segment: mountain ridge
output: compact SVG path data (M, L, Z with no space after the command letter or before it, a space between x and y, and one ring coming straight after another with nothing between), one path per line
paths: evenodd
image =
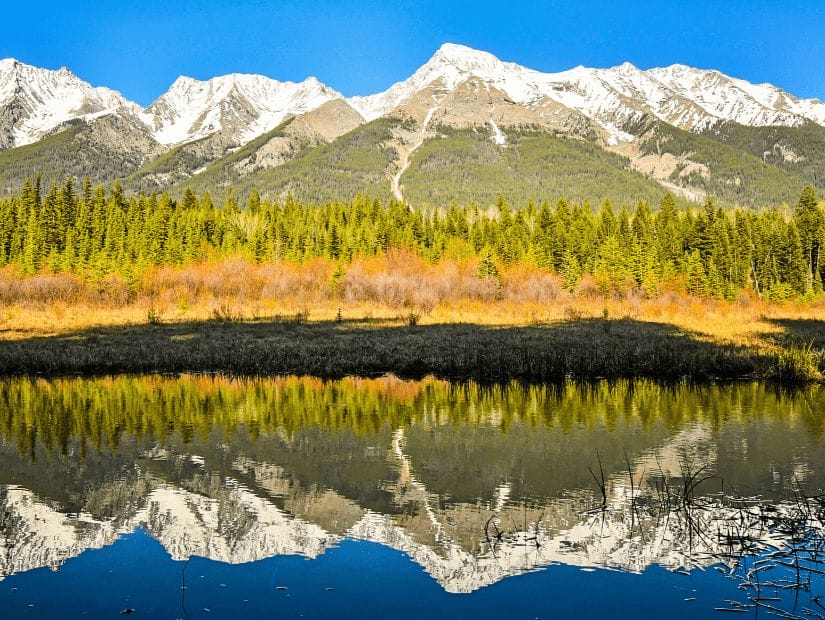
M570 143L545 141L548 148L583 149L585 141L625 158L628 166L666 189L698 201L711 192L733 203L761 203L785 194L778 186L821 182L817 171L825 158L825 104L818 99L801 99L769 83L755 84L711 70L697 69L681 64L642 70L628 62L609 68L575 67L558 73L544 73L462 45L446 42L414 74L376 94L347 97L311 76L300 82L280 81L258 74L233 73L204 80L180 75L163 95L144 108L106 87L93 87L65 68L55 71L33 67L12 59L0 60L0 186L10 188L38 165L50 166L46 173L79 177L93 169L96 182L134 178L140 191L164 190L187 183L216 190L233 178L243 178L245 187L261 181L264 193L277 176L278 194L290 187L312 187L313 197L321 196L323 178L342 178L355 169L386 180L386 192L400 201L421 191L405 192L405 181L415 177L422 147L455 128L486 136L502 154L509 148L507 131L540 130ZM353 167L336 154L336 145L347 133L384 117L403 120L359 137L359 163ZM514 171L511 157L486 158L504 167L505 186L518 186L521 173L535 179L554 157L536 159L537 170ZM330 144L324 155L290 169L303 171L300 184L267 172ZM472 166L473 152L433 157L433 144L426 149L429 165ZM295 118L303 119L285 134L260 139ZM86 160L96 152L113 159L93 166ZM371 148L383 153L365 167L364 153ZM199 175L224 169L218 180L198 180ZM58 141L43 139L69 129L74 131ZM557 185L538 181L533 186L552 192ZM86 152L84 161L72 159L71 152ZM232 155L244 147L244 162ZM370 145L363 142L366 135L380 141ZM336 184L336 189L351 188L352 183ZM120 136L113 127L129 129ZM60 142L60 156L52 149Z
M719 120L733 121L748 126L799 126L808 121L825 126L825 103L815 98L799 98L768 82L756 84L709 69L699 69L679 63L643 70L628 62L610 68L588 68L581 65L556 73L541 72L459 44L445 43L409 77L378 93L346 97L312 75L300 82L281 81L255 73L232 73L203 80L180 75L167 90L146 107L128 100L117 91L104 86L94 87L64 67L58 70L43 69L9 58L0 60L0 105L5 105L15 94L10 85L18 72L37 77L40 82L50 78L53 85L70 86L87 94L96 93L96 100L84 101L93 111L67 104L54 112L55 117L63 114L62 121L43 124L51 129L68 120L96 114L117 112L119 107L139 115L161 145L176 145L208 135L210 126L202 121L216 111L229 94L258 95L253 102L258 110L268 107L269 117L248 129L241 137L244 143L274 128L289 115L310 111L333 99L342 99L368 121L386 115L399 107L417 91L440 79L450 91L469 77L476 77L499 88L520 105L533 104L546 97L607 124L605 104L610 102L614 111L622 107L622 98L638 99L641 94L648 107L623 112L627 116L644 111L681 128L702 129ZM183 128L168 118L169 108L190 96L193 90L206 98L206 104L184 109L189 126ZM694 117L679 109L680 98L684 109L694 105ZM623 137L619 126L611 126L617 137ZM214 122L212 132L221 128ZM110 105L97 105L105 99Z

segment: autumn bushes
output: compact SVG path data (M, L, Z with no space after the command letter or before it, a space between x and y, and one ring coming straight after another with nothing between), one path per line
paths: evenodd
M447 300L465 299L494 300L499 293L499 283L493 280L476 277L474 262L445 261L438 264L430 264L415 256L400 252L392 252L382 258L373 258L355 262L349 266L341 279L340 298L345 303L369 303L378 304L391 308L420 308L428 311Z
M774 328L762 316L798 315L817 319L824 314L822 302L790 302L781 306L744 291L732 302L687 295L683 278L676 276L665 282L654 295L639 286L606 288L596 275L584 274L574 287L566 286L563 277L526 261L485 265L482 257L445 258L436 262L428 261L411 250L393 249L379 256L356 258L347 263L321 258L300 262L256 262L240 256L177 267L153 267L127 277L114 274L87 279L80 275L43 273L25 277L12 268L0 269L0 322L8 335L45 331L55 333L98 325L200 321L233 322L255 320L294 322L365 319L398 320L408 324L457 322L508 325L534 325L595 319L632 319L667 323L720 338L751 344L759 343L761 332Z
M385 308L419 308L428 312L440 304L461 302L550 304L611 298L630 298L644 295L642 291L605 291L594 279L585 276L571 292L565 289L561 277L528 263L518 263L486 276L479 274L479 259L428 261L411 252L393 250L381 256L358 259L344 265L327 259L315 259L301 263L256 263L240 257L179 267L166 266L148 269L131 281L114 274L98 279L65 273L24 276L11 266L0 270L0 306L15 305L34 308L55 303L113 308L146 303L169 308L228 303L244 306L264 303L308 306L323 303L374 305Z
M110 307L124 306L130 302L131 297L128 285L124 279L113 275L89 283L78 276L70 274L54 274L42 273L27 277L22 276L17 268L7 267L0 270L0 306L13 306L36 307L60 303L68 305L90 305Z
M137 285L136 296L164 306L186 304L190 306L217 303L232 303L245 306L267 300L273 301L298 300L307 304L317 303L328 296L328 280L332 265L322 260L317 260L301 265L280 263L256 264L241 258L232 258L224 261L195 264L181 268L165 267L148 270L141 278Z
M430 262L410 251L392 250L380 256L355 259L348 264L320 258L301 263L275 262L256 263L241 257L198 263L182 267L158 267L148 269L130 280L114 274L100 278L84 278L79 275L41 273L26 277L11 266L0 270L0 305L36 308L55 303L113 308L148 304L167 309L229 304L238 306L286 304L291 307L311 307L318 304L363 305L389 309L416 308L428 313L440 304L455 304L463 302L548 305L595 304L618 301L634 303L651 296L639 287L607 288L595 277L584 275L572 290L565 287L562 277L526 262L497 267L493 274L482 273L478 258L452 259ZM675 298L685 298L684 286L675 280L658 297L669 304Z
M135 302L148 301L161 306L190 306L232 303L240 306L284 304L294 307L310 307L317 304L368 305L388 309L417 309L426 313L442 303L466 300L489 303L501 301L514 302L552 303L570 295L563 290L559 277L533 266L519 263L495 277L480 277L477 259L443 260L437 263L428 262L412 252L393 250L381 256L358 259L344 265L327 259L314 259L300 264L279 262L258 264L238 257L219 262L200 263L184 267L165 267L148 270L133 286L131 300ZM48 276L59 279L64 276Z

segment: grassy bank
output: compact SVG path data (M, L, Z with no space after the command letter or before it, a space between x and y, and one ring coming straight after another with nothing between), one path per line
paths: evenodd
M808 364L815 353L784 347L767 349L711 341L666 324L624 319L579 319L541 326L500 327L466 324L401 325L374 319L351 321L307 323L300 317L242 322L188 322L102 327L43 337L31 337L0 342L0 374L40 373L52 375L166 372L224 372L242 374L292 374L331 377L392 373L402 377L436 376L447 379L472 379L484 382L508 381L543 382L565 379L633 378L706 380L757 377L791 381L819 378L818 357L812 369Z
M569 377L583 380L640 377L666 380L756 377L785 382L821 381L825 343L825 302L820 298L779 304L743 293L734 301L712 300L673 290L649 298L635 290L606 294L587 280L569 291L555 274L517 263L494 279L479 279L476 261L430 263L406 254L392 253L387 256L356 261L340 276L335 263L321 260L300 264L254 264L242 259L150 271L132 284L119 277L88 281L72 275L43 273L27 278L9 270L0 271L0 373L95 374L145 372L222 372L246 374L309 374L325 377L392 373L409 378L431 374L450 379L553 381Z

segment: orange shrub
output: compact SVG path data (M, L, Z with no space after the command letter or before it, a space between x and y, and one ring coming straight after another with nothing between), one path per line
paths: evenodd
M0 305L20 305L41 307L58 303L70 305L89 304L108 306L118 306L128 304L130 297L126 282L120 276L110 275L99 281L90 283L85 282L76 275L40 273L32 276L24 277L15 268L5 268L0 271Z

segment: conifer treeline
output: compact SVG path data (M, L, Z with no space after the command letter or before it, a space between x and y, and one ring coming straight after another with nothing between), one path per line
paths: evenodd
M497 277L497 265L528 261L559 274L572 291L586 274L592 275L604 293L641 287L649 296L675 284L694 294L728 299L745 289L774 300L821 293L824 267L820 256L825 234L825 216L812 187L805 187L792 213L778 208L757 212L745 210L723 211L709 198L701 209L679 211L672 196L666 196L657 210L642 202L631 213L624 209L617 214L607 201L595 212L588 203L530 204L516 211L501 198L493 212L453 205L444 211L417 211L393 200L386 204L360 195L351 201L308 206L288 197L283 204L262 199L254 190L243 209L231 192L219 208L206 193L200 197L187 190L180 201L165 195L126 197L118 183L110 190L87 183L78 192L70 180L43 193L37 181L27 181L19 194L0 203L0 265L17 265L25 275L40 271L75 272L94 277L117 272L128 279L155 265L181 265L209 258L243 254L256 261L300 261L320 257L345 262L357 256L377 255L393 247L411 248L427 259L479 257L479 277Z

